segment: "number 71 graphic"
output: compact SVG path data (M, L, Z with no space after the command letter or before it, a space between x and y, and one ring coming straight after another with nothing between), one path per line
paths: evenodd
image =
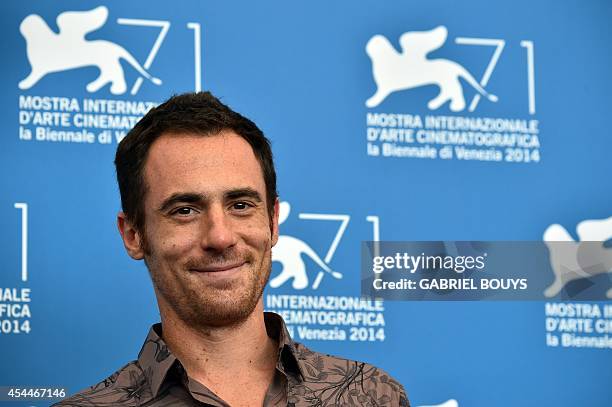
M491 46L496 48L488 64L484 74L478 83L485 88L489 80L501 55L506 43L504 39L492 39L464 37L456 37L455 42L460 45ZM527 75L528 105L529 113L533 115L536 111L535 96L535 78L534 45L532 41L524 40L520 42L521 47L526 48L527 56ZM476 94L470 103L468 110L471 112L475 110L481 98L481 94Z
M117 24L146 27L159 27L160 31L143 65L144 68L148 70L151 66L171 26L170 21L162 20L130 19L128 18L117 18ZM194 39L194 69L195 73L194 84L194 90L197 92L201 91L202 87L201 56L201 23L189 22L187 28L193 30ZM143 82L143 78L139 76L129 93L135 96Z
M28 256L28 203L15 203L14 206L17 209L21 210L21 278L23 282L27 282L28 278L28 262L27 264Z

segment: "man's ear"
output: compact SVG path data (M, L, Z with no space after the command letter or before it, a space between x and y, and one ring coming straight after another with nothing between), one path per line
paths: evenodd
M125 247L129 256L136 260L140 260L144 258L143 241L141 234L127 218L128 217L124 213L120 211L117 216L117 225Z
M276 198L274 205L274 210L271 221L272 244L273 247L276 243L277 243L279 235L279 222L278 224L280 208L279 199L280 198Z

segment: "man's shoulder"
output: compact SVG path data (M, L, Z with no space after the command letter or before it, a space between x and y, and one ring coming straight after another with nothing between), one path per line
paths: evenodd
M79 392L53 405L53 407L110 406L118 405L129 406L136 406L140 404L145 393L149 390L148 382L144 373L140 367L137 361L132 361L127 364L102 381Z
M302 344L295 342L295 353L300 365L304 380L302 392L310 393L316 399L324 401L333 393L335 398L341 395L340 399L351 399L355 402L366 404L389 406L409 406L409 404L404 387L395 379L385 371L371 364L327 354L316 352ZM330 393L329 389L335 390Z

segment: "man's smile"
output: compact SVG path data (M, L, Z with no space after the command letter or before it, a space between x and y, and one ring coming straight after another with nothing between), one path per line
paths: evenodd
M238 274L243 270L243 266L247 265L247 261L240 261L238 262L226 263L206 265L207 266L199 266L194 268L190 268L189 271L202 275L208 276L214 278L224 278L231 277L236 274Z

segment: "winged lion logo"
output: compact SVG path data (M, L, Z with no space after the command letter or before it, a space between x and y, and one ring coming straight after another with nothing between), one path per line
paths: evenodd
M387 38L381 35L375 35L367 42L366 51L372 62L373 77L377 87L376 93L366 101L366 106L372 108L383 102L388 95L394 92L429 85L437 85L441 92L433 99L428 102L428 109L435 110L450 101L450 110L455 112L465 109L466 105L460 78L464 79L482 95L494 103L498 100L497 96L488 93L464 67L453 61L446 59L428 59L427 55L442 46L447 38L447 30L443 25L431 30L419 32L406 32L400 36L399 41L401 48L401 52L397 52Z
M30 89L47 74L88 66L96 66L100 71L100 75L86 86L86 90L93 93L110 83L110 92L116 95L125 93L127 89L123 68L119 59L127 61L139 74L157 85L161 85L161 80L150 75L127 50L115 43L103 40L86 40L86 35L100 28L106 23L108 16L108 9L103 5L88 11L69 11L59 14L57 18L58 33L54 32L40 16L35 14L28 15L20 24L20 30L26 41L28 59L31 66L31 73L17 85L22 89Z

